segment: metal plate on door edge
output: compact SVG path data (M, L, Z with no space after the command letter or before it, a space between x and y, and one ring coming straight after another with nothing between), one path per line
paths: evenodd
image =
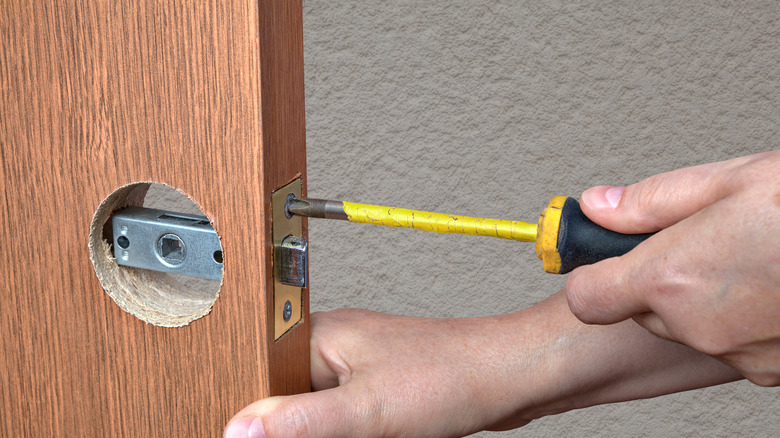
M303 238L303 231L302 220L300 216L287 217L285 207L288 196L292 194L297 197L302 197L302 182L299 178L273 192L271 205L272 217L273 264L274 310L274 339L278 340L286 333L302 320L302 314L303 304L302 299L304 286L299 286L282 283L281 272L281 250L283 240L289 236L295 236ZM304 279L308 275L304 273Z

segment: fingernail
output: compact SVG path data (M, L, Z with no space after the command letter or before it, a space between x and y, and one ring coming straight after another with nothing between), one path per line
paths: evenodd
M258 418L249 417L236 420L229 423L224 433L224 438L264 438L266 437L262 421Z
M590 208L596 210L614 210L618 205L626 188L622 186L597 186L586 190L583 192L582 197L583 202Z
M608 189L605 194L606 199L613 209L617 207L619 203L626 188L622 186L616 186Z

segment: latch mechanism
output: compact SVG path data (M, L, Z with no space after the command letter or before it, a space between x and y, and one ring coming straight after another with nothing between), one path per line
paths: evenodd
M282 284L300 287L307 287L308 244L305 238L289 235L283 239L280 246L274 249L279 253L279 280Z
M223 259L222 249L217 234L206 217L140 207L128 207L113 213L112 221L114 257L119 265L173 273L219 281L222 275Z
M274 275L274 324L276 341L280 338L301 320L303 304L302 299L302 289L308 286L308 244L303 235L303 229L301 217L288 214L286 210L287 200L292 197L301 197L302 189L302 182L299 178L272 193L272 228Z
M119 265L173 273L216 280L220 280L222 273L223 255L218 236L206 217L138 207L129 207L113 213L112 222L114 255ZM302 182L299 178L272 193L273 290L274 326L275 340L279 339L302 319L303 289L308 287L308 244L303 235L302 220L300 216L288 214L286 207L288 199L302 198Z

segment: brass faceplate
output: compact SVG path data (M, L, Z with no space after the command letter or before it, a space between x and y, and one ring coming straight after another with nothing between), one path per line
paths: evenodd
M298 198L302 197L302 182L299 178L272 193L272 235L274 255L273 259L274 295L274 316L275 340L277 340L302 320L302 288L283 284L280 281L278 256L282 241L288 235L303 237L302 220L300 216L287 217L285 213L285 206L288 196L292 193ZM284 321L284 308L287 301L292 303L292 314L288 321Z

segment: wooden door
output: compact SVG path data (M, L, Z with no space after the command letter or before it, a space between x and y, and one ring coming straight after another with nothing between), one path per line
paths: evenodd
M4 256L0 268L0 436L217 436L232 414L258 397L309 391L308 334L308 290L302 290L302 320L279 339L275 340L271 240L271 192L299 177L305 191L305 150L301 2L281 0L210 2L61 0L37 1L9 0L0 5L0 239ZM100 204L123 186L144 182L165 183L191 197L209 217L220 237L224 255L223 277L217 300L196 319L180 327L163 327L148 323L125 311L102 287L90 258L90 229ZM139 185L119 203L141 204L145 185Z

